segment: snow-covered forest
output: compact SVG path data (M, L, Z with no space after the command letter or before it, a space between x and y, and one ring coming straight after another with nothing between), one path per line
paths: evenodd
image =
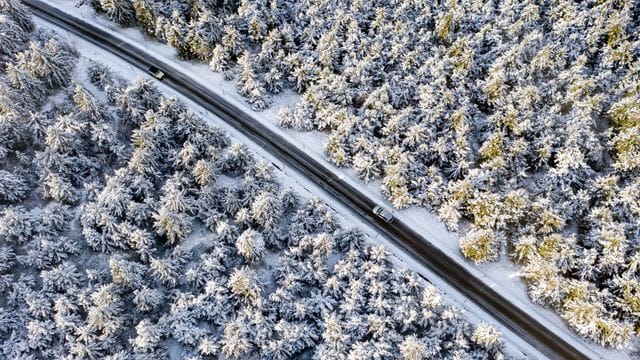
M414 273L396 267L385 247L371 243L360 230L339 224L339 216L317 199L305 197L280 185L269 164L254 157L243 144L238 143L200 117L175 98L166 98L150 80L126 81L104 64L83 57L74 46L58 39L55 33L35 28L27 10L15 0L0 0L0 289L0 359L195 359L236 358L285 359L299 357L317 359L504 359L500 332L486 322L472 327L463 312L446 301L436 288Z
M404 0L381 1L341 0L196 0L192 1L92 0L95 10L124 26L139 26L145 33L173 46L180 58L207 62L213 71L222 72L257 111L271 105L273 97L289 88L300 95L297 105L279 111L280 125L302 131L319 130L329 135L325 147L327 158L337 166L353 168L364 182L380 180L382 194L398 209L418 205L436 214L453 231L464 230L459 249L471 261L478 263L497 260L503 254L520 266L532 300L556 311L579 334L603 345L618 347L637 337L640 326L640 2L631 0L576 1L426 1Z

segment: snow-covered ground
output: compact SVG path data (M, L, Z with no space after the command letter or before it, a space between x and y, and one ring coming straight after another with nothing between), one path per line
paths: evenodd
M272 107L260 113L253 111L236 91L233 83L222 79L221 75L213 72L204 64L182 61L177 59L174 49L145 36L135 28L123 29L101 16L96 15L90 6L75 7L73 1L63 0L45 0L50 4L82 18L117 35L122 39L174 66L213 91L225 96L231 102L288 139L292 145L301 148L353 185L385 207L439 247L447 254L468 269L529 314L546 324L548 328L593 358L608 359L630 359L632 348L616 351L605 349L596 344L588 343L568 329L561 318L553 312L531 302L518 275L518 268L504 257L498 262L481 265L474 265L467 262L458 249L459 235L448 231L436 217L423 209L415 207L404 210L396 210L380 195L378 182L364 184L358 180L353 171L336 167L324 159L323 146L326 136L318 132L298 132L278 127L276 113L279 108L297 102L297 95L291 92L275 97ZM397 261L421 274L441 289L450 299L467 309L471 322L485 321L494 322L491 316L466 300L463 296L416 262L409 256L379 235L375 231L346 208L334 202L329 195L292 169L288 169L276 159L219 119L185 98L177 95L194 110L201 112L216 126L224 129L234 138L248 145L259 156L278 165L283 171L277 171L283 183L310 195L315 195L331 205L339 213L344 216L343 223L350 223L363 229L373 241L384 243L397 257ZM124 76L131 79L143 75L137 69L95 46L68 35L72 41L76 42L83 54L100 59L107 63ZM508 349L515 355L524 353L528 359L542 356L504 327L499 328L508 340ZM175 94L170 88L160 86L168 94Z

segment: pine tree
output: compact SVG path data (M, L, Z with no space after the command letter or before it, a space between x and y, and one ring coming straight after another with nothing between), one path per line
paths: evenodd
M251 54L246 50L243 55L238 59L239 71L236 80L236 86L240 94L246 97L254 110L264 110L270 103L270 101L266 94L266 91L260 80L255 72L254 66Z
M112 282L130 289L138 289L144 284L144 276L146 272L144 265L131 261L126 260L120 257L112 257L109 261L109 265L111 273Z
M283 215L283 207L280 198L274 193L267 191L263 191L256 196L251 205L250 213L253 220L262 227L268 227L276 225L279 223Z
M7 241L14 242L20 244L26 242L34 232L36 226L34 217L22 207L5 207L0 214L0 236Z
M29 32L33 31L35 27L31 17L30 11L20 2L16 0L3 0L0 4L0 13L8 15L11 19L21 27L25 32Z
M0 273L4 274L8 272L16 264L15 257L16 255L11 247L1 246L0 249Z
M240 255L244 257L247 261L251 262L255 261L260 260L264 253L265 249L265 244L261 234L254 230L249 228L242 233L238 238L236 242L236 247Z
M35 237L28 247L27 254L23 261L37 269L46 269L58 264L69 259L70 257L81 253L81 248L77 241L65 236L61 236L55 234L52 236L39 236Z
M160 290L143 286L133 291L133 301L138 311L143 312L151 312L157 309L162 306L165 302L164 294Z
M89 121L95 123L102 122L104 115L104 111L96 98L84 88L80 85L76 85L73 95L73 99L75 103L77 108L83 116L86 116Z
M79 195L69 180L56 174L49 172L44 177L42 181L42 185L44 189L45 196L57 201L67 204L75 204L79 199Z
M0 53L4 55L11 56L17 52L26 42L28 39L28 34L14 21L8 16L0 14Z
M136 125L140 125L145 119L145 114L147 110L156 110L160 105L160 93L156 86L148 79L139 79L117 94L116 98L116 102L122 109L121 115L124 115L124 120Z
M243 317L239 317L225 325L221 342L222 346L221 351L223 355L230 358L239 359L249 355L253 348L253 344L251 342L250 328Z
M161 207L158 212L153 214L154 223L153 224L156 231L160 236L164 236L167 240L169 244L174 244L184 239L191 232L190 221L190 217L182 213L173 211L165 207Z
M75 265L70 262L65 262L49 270L42 271L40 274L43 282L43 289L48 290L53 290L66 293L79 289L83 282L83 277Z
M95 331L100 331L105 335L115 334L122 330L124 323L124 318L121 313L124 311L123 302L114 285L103 285L90 294L90 302L89 307L84 311L87 311L87 324L89 329Z
M3 107L6 107L5 112L10 113L15 111L19 113L33 111L35 107L43 102L46 94L47 88L41 79L15 64L10 63L5 66L9 85L14 89L0 89L3 93ZM30 98L31 102L28 101Z
M205 356L215 356L219 354L220 350L220 346L218 342L211 338L207 337L203 337L200 341L197 348L200 355Z
M133 5L131 1L127 0L99 0L101 9L106 12L107 16L113 21L121 25L126 26L132 25L136 19L136 13Z
M148 35L155 35L156 19L154 4L147 0L133 0L132 3L133 8L137 22Z
M0 170L0 202L14 203L23 200L28 196L31 189L27 181L23 177L4 170Z
M229 69L229 62L231 61L229 53L225 49L221 44L217 44L212 50L211 55L211 59L209 63L209 66L213 72L223 72Z
M149 319L143 319L137 324L135 328L136 332L136 337L131 340L132 344L143 352L147 352L153 350L158 346L162 339L164 335L164 330L162 324L153 324Z
M464 256L468 258L476 263L480 263L496 259L498 255L498 249L499 243L494 232L489 229L472 229L460 242L460 248Z
M173 250L174 251L164 258L151 258L149 266L151 274L154 278L171 287L176 286L181 278L182 272L186 263L189 261L190 253L178 247Z
M257 276L254 271L246 267L235 269L229 278L228 286L232 294L238 297L241 301L251 303L259 298L261 294L261 288Z
M223 28L223 34L221 41L225 51L233 56L238 56L244 51L242 43L241 35L235 27L228 25Z
M77 54L75 49L68 44L61 43L53 38L49 38L44 44L33 42L29 43L29 49L23 53L23 56L18 57L17 65L35 77L39 78L47 85L49 89L56 89L69 82L71 74L71 69L75 66Z
M195 164L193 168L192 172L197 184L203 187L207 186L211 183L215 182L215 178L216 176L214 172L215 170L215 165L210 162L203 159L199 159Z
M166 22L163 27L164 37L171 46L177 51L177 55L180 59L187 60L193 59L195 56L187 40L189 25L178 11L174 10L171 14L171 18L170 21Z
M475 328L472 336L472 340L477 344L484 347L492 347L497 345L501 340L501 335L499 331L492 325L486 323L482 323Z
M235 143L228 147L224 153L223 162L223 171L224 171L232 176L237 176L243 173L249 166L253 164L253 159L249 155L247 151L246 147L239 143Z

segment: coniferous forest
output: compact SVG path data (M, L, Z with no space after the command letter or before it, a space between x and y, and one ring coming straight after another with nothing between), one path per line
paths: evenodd
M0 0L0 343L1 359L287 359L294 358L317 359L504 359L502 337L495 327L484 322L475 326L432 285L411 271L398 268L385 247L375 244L358 229L340 223L340 216L319 200L284 187L272 167L174 97L167 97L147 78L125 80L107 65L85 57L77 48L53 32L36 27L25 7L15 0ZM104 1L99 4L113 19L126 24L159 18L154 9L144 13L142 1L120 8L126 1ZM234 4L220 4L220 9L229 12ZM196 56L189 49L184 56Z
M208 62L212 71L224 73L254 110L266 109L284 89L299 93L297 105L279 109L280 126L302 131L318 130L326 133L325 153L328 160L338 166L353 169L363 182L379 181L381 193L398 209L418 205L437 215L453 231L461 231L460 252L472 262L481 263L505 258L518 264L532 300L555 311L581 336L605 346L624 346L640 332L640 2L631 0L576 1L420 1L410 0L372 1L350 0L195 0L190 2L137 0L92 0L95 10L125 27L137 26L148 35L173 46L181 59Z

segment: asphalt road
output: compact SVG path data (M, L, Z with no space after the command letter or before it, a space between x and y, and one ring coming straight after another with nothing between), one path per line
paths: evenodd
M377 205L375 201L338 177L325 165L317 161L283 137L273 132L241 109L231 104L227 100L195 82L173 66L145 53L132 45L89 23L78 19L54 7L36 0L23 0L32 10L35 15L69 31L118 56L146 72L151 65L161 70L167 75L161 81L205 108L238 130L286 164L303 174L365 219L379 231L423 265L435 273L517 335L551 359L588 359L588 357L563 339L557 336L542 323L515 305L511 301L495 291L474 274L463 267L433 244L436 240L431 241L416 232L398 217L391 223L385 222L372 213L372 209Z

